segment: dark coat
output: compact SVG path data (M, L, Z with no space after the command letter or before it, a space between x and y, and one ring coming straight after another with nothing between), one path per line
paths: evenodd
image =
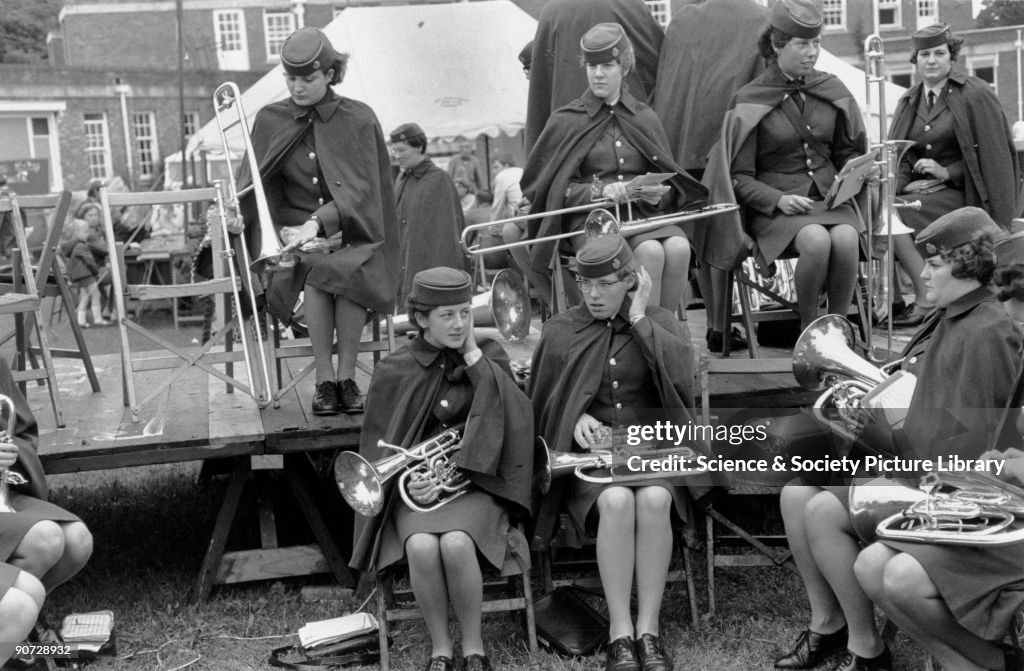
M636 68L624 79L640 100L646 100L655 87L659 53L665 35L643 0L550 0L542 8L533 45L525 135L525 151L528 156L554 111L573 100L588 84L584 68L580 62L580 40L588 29L601 22L617 22L623 26L632 43L636 57Z
M14 382L7 360L0 357L0 394L7 396L13 400L16 416L12 439L19 449L18 457L12 469L25 477L29 481L26 485L12 487L13 490L25 495L44 500L48 498L48 487L43 468L37 452L39 431L37 423L28 403Z
M673 159L664 130L657 116L650 107L634 98L625 88L613 111L587 89L583 95L554 113L530 154L521 181L522 194L530 201L533 211L551 211L564 207L566 190L591 148L614 119L625 138L649 160L650 171L676 173L666 183L674 189L675 195L666 210L671 211L706 204L707 190L683 170ZM529 237L539 237L563 232L565 224L563 216L549 216L529 222ZM531 245L531 263L538 272L547 273L555 243Z
M398 230L388 149L376 117L368 105L328 92L324 99L311 109L298 106L290 98L269 104L257 113L252 127L252 141L275 229L283 225L300 225L312 214L319 215L327 238L341 230L346 247L329 254L330 263L318 263L315 272L329 282L335 293L371 310L389 310L393 305L398 278ZM296 212L287 206L286 190L291 187L281 178L285 161L302 138L311 123L318 164L329 199L314 210ZM254 195L251 191L240 202L246 229L246 236L251 256L258 257L260 236ZM240 191L253 182L247 161L243 161L238 178Z
M68 278L73 282L98 278L99 272L99 267L92 250L88 242L74 240L63 246L62 250L67 258L67 266Z
M719 136L722 120L736 92L764 71L764 60L754 48L769 11L751 0L715 0L711 2L683 5L674 15L666 31L658 66L658 78L651 104L663 125L676 161L685 169L691 171L704 169L709 151Z
M793 87L779 81L777 65L738 91L731 107L724 119L720 138L711 151L708 165L702 180L710 191L710 201L716 203L738 203L732 172L733 162L749 135L756 130L761 121L793 93ZM713 267L728 270L754 251L754 243L743 226L744 218L750 214L742 211L718 214L704 225L697 227L694 242L697 258ZM850 92L835 75L814 70L801 89L806 96L813 97L836 108L842 117L848 136L846 143L862 151L866 150L866 133L858 105Z
M468 383L473 385L473 400L461 440L467 449L460 450L457 463L475 485L509 505L513 520L528 517L532 507L533 455L534 441L532 408L530 402L513 380L507 355L497 342L486 340L479 342L484 355L474 366L464 368ZM430 437L423 434L445 372L438 364L444 353L417 338L407 346L394 352L375 367L366 402L367 409L360 437L360 454L372 462L386 455L377 444L380 439L407 448ZM391 513L391 505L386 505L381 515L371 518L356 516L351 566L363 571L374 571L380 530ZM389 501L396 495L393 485L386 491Z
M401 252L400 280L397 306L403 310L416 272L440 266L464 268L466 261L458 242L464 225L464 216L459 196L451 177L427 158L413 168L400 174L395 185Z
M1022 203L1021 193L1022 177L1010 128L1000 103L987 83L977 78L958 73L951 73L943 96L952 114L954 132L963 157L962 182L966 205L984 208L1000 226L1008 229L1012 219L1020 215ZM889 134L889 139L906 139L921 101L923 83L919 82L900 98L894 115ZM909 157L900 165L901 187L909 181Z

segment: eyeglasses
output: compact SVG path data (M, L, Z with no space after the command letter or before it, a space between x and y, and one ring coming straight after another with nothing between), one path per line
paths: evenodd
M616 284L625 281L623 280L618 280L609 282L604 280L594 281L582 279L577 279L576 282L581 291L585 293L589 292L596 287L602 294Z

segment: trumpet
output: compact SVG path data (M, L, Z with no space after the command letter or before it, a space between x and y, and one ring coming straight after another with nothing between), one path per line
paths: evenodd
M339 454L334 467L336 483L346 503L362 516L372 517L380 514L385 504L384 484L398 475L397 487L403 500L413 511L430 512L467 493L470 482L454 463L460 449L461 427L448 429L408 449L378 440L378 446L397 452L371 463L356 452L345 451ZM407 492L409 481L413 476L433 480L437 483L437 498L429 506L416 503Z
M644 231L733 211L739 208L738 204L716 204L693 210L689 210L621 223L620 219L603 207L610 203L605 200L586 205L545 212L536 213L468 226L463 231L460 241L467 254L475 255L506 250L519 247L549 242L584 235L589 238L612 234L627 236ZM486 248L482 248L475 244L471 244L470 239L476 231L493 226L520 222L543 217L585 210L591 210L582 229L535 238L526 239Z
M7 469L0 469L0 513L11 513L16 512L10 501L9 485L25 485L28 481L20 473ZM6 410L7 419L4 425L5 427L0 433L0 442L11 442L13 434L13 428L16 422L16 414L14 402L10 397L0 394L0 411Z
M636 486L655 480L684 478L705 473L707 469L696 462L697 454L691 447L684 446L675 448L641 450L634 453L623 449L614 454L612 450L596 450L586 453L572 453L548 450L551 480L557 479L571 474L581 481L597 484L609 484L625 486ZM670 468L663 469L664 464Z

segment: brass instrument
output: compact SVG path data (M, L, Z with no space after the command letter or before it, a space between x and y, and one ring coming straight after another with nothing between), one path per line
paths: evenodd
M885 484L871 484L851 487L849 497L849 510L855 532L865 543L879 539L968 546L995 546L1024 542L1024 489L1008 484L985 472L933 472L923 477L918 488L899 485L890 480Z
M402 499L413 511L424 512L435 510L465 493L470 483L454 462L460 449L461 427L448 429L407 449L397 445L389 444L382 440L377 443L379 447L392 449L395 453L371 463L356 452L344 451L339 454L334 467L336 483L347 504L361 515L372 517L381 513L385 502L384 484L398 474L397 486ZM407 492L408 480L414 476L436 480L438 487L438 499L430 506L417 504Z
M661 449L645 449L634 453L627 450L614 451L605 449L594 450L584 453L573 453L549 450L548 457L551 479L572 475L581 481L599 484L611 484L625 486L637 486L653 480L674 479L703 474L707 469L696 465L697 453L689 446ZM651 463L671 459L672 470L656 470L651 467ZM601 471L601 475L594 475L592 471Z
M7 469L0 469L0 513L11 513L16 512L10 500L9 485L24 485L28 482L20 473ZM6 410L7 419L4 424L4 428L0 433L0 442L12 442L13 428L16 422L16 413L13 399L5 395L0 394L0 415L3 415L2 410Z
M463 230L461 243L467 254L474 255L506 250L518 247L544 243L584 235L588 237L610 234L632 235L639 232L679 223L700 219L735 210L740 207L735 204L721 204L711 205L698 209L684 211L620 223L620 219L602 207L609 202L605 200L583 206L520 216L492 222L470 225ZM551 216L586 209L593 210L582 229L529 239L522 239L515 242L484 248L469 243L469 239L475 231L500 224L515 223L541 217Z

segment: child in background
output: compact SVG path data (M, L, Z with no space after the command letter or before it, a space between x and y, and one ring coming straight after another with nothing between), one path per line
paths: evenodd
M114 323L102 316L101 307L101 300L98 281L101 270L88 241L91 228L85 220L75 219L68 228L71 235L61 244L61 250L67 259L68 277L74 287L79 291L77 310L77 320L80 327L88 328L87 313L91 308L94 326L107 326Z

